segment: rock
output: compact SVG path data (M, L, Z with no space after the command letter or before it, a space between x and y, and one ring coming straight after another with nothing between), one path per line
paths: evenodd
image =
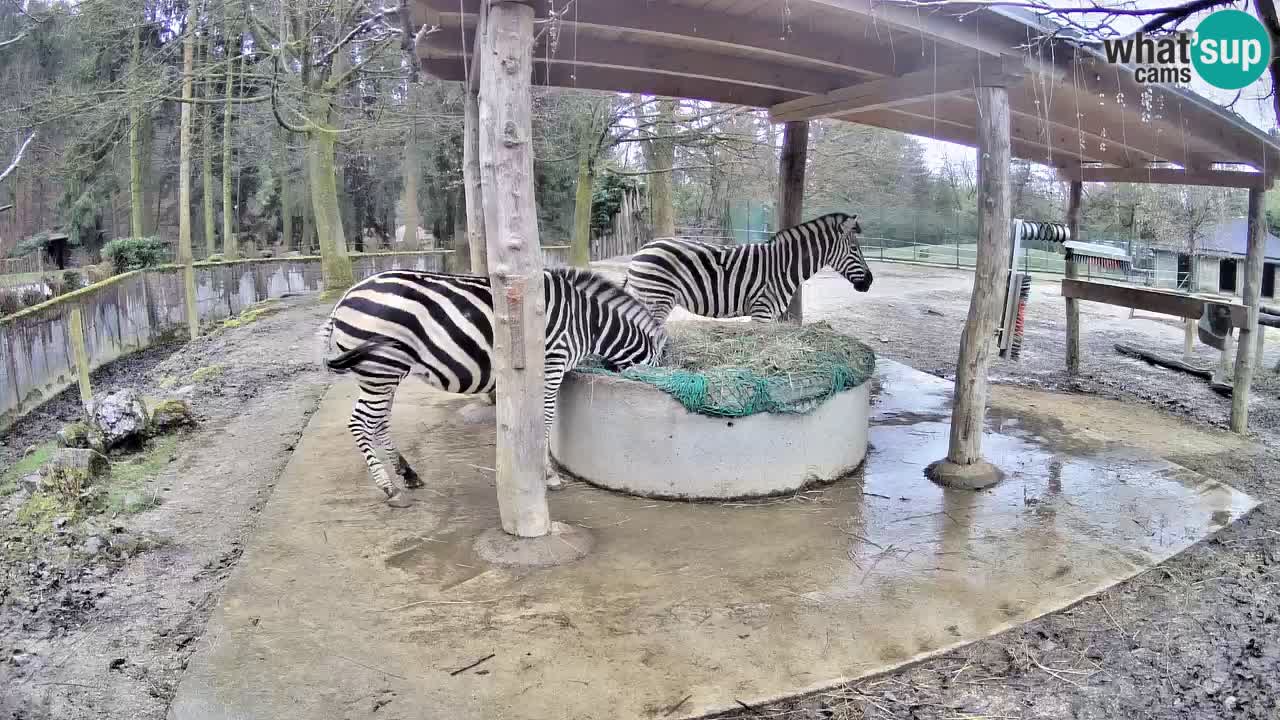
M108 670L118 670L124 666L127 662L127 659L122 657L118 657L112 659L108 664Z
M92 535L83 542L81 549L86 556L93 557L100 553L105 546L105 540L100 536L96 535Z
M170 431L180 427L195 425L192 409L189 403L182 399L172 398L160 402L152 409L150 430L152 434L158 434Z
M39 446L34 444L27 446L24 450L23 457L27 457L33 454L37 451Z
M89 420L94 429L102 435L102 444L104 449L109 450L122 446L139 446L147 432L149 421L146 408L141 395L136 389L126 388L90 401L88 408Z
M77 421L68 424L58 431L56 435L58 444L62 447L69 448L90 448L93 431L92 427L85 422Z
M195 389L195 385L186 385L179 388L172 393L174 396L183 399L191 397L194 393Z
M20 489L30 493L33 493L41 487L42 479L40 473L31 473L19 479L18 485Z
M53 520L52 524L54 528L59 529L64 528L69 522L69 517L65 516L59 516Z
M68 500L78 499L85 490L109 478L111 471L110 464L106 457L94 450L73 448L60 448L41 469L42 487L53 491ZM55 527L60 527L55 520Z
M890 338L883 336L882 336L878 338L879 342L883 343L887 343L890 342Z

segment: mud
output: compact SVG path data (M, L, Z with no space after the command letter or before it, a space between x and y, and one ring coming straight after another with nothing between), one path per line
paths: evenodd
M798 700L729 713L722 718L798 720L1013 718L1153 719L1280 718L1280 475L1280 379L1271 371L1259 372L1251 405L1252 442L1214 429L1225 427L1230 404L1195 379L1118 356L1113 344L1127 342L1180 355L1183 329L1177 321L1090 303L1082 304L1083 369L1078 379L1065 374L1065 314L1054 283L1036 282L1027 316L1027 332L1021 362L995 361L992 416L1032 409L1043 415L1036 433L1057 435L1065 443L1113 442L1132 445L1245 491L1264 503L1248 516L1155 569L1076 606L907 669ZM946 269L879 264L874 292L860 295L834 278L820 278L807 285L806 319L826 319L844 331L860 334L881 354L942 376L953 376L961 327L968 310L970 277ZM1273 369L1280 355L1280 333L1272 332L1264 366ZM1216 361L1216 353L1200 345L1196 361L1206 364Z
M108 366L92 377L95 392L135 386L154 399L183 391L193 405L199 426L181 440L167 465L142 488L158 506L140 514L99 515L60 527L49 540L34 545L16 534L16 496L0 499L0 575L0 718L13 719L163 718L188 658L199 646L208 616L261 507L327 385L327 377L312 365L312 334L325 310L313 300L297 299L282 302L280 312L238 328L222 330L193 344L152 349ZM74 389L17 423L4 438L0 468L19 456L23 447L44 440L80 410ZM86 537L101 533L107 549L91 555L83 551ZM219 367L193 381L197 369Z

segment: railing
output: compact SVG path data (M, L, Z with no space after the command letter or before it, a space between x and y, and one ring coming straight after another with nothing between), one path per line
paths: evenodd
M875 237L859 237L865 258L891 262L913 263L956 268L973 268L976 264L976 243L957 242L945 244L934 244ZM1023 247L1018 265L1018 271L1065 275L1065 256L1057 251ZM1104 269L1077 260L1078 275L1083 279L1121 280L1148 285L1155 283L1155 272L1148 269Z
M44 272L43 259L43 252L37 251L21 257L0 259L0 287L15 287L27 285L38 285Z

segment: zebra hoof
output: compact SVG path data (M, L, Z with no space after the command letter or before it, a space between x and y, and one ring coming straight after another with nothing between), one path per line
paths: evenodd
M411 468L406 467L402 475L405 487L411 489L422 488L425 484L418 474Z
M402 492L398 491L388 496L385 501L388 506L395 508L406 508L412 505L412 499L407 496Z
M558 473L552 472L548 472L546 478L546 488L552 491L556 491L564 489L565 483Z

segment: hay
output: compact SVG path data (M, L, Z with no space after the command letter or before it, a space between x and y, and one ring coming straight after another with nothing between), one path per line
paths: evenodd
M838 333L825 323L797 326L784 323L743 323L691 322L668 325L670 340L662 367L633 367L621 373L624 378L650 384L671 395L691 412L718 417L741 417L763 412L791 414L810 412L832 395L864 384L874 372L875 357L871 349L854 338ZM590 362L579 369L587 373L614 374Z

